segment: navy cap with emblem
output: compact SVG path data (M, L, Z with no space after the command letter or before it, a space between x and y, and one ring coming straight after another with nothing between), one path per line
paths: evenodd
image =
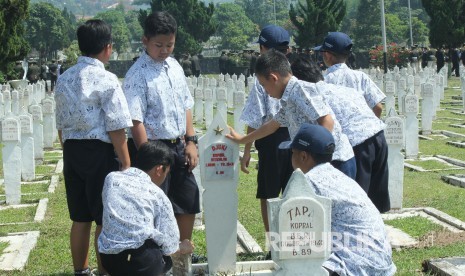
M320 154L334 154L335 144L333 136L326 128L319 125L305 123L301 125L299 130L292 141L286 142L280 144L279 148L283 149L290 148L299 150L309 152Z
M325 38L323 44L314 48L315 51L329 51L338 54L349 54L353 45L352 41L348 35L344 33L340 32L329 32L327 36Z
M290 41L290 36L288 32L284 29L281 27L274 25L268 25L262 29L257 42L256 43L263 45L268 48L276 48L282 46L288 46Z

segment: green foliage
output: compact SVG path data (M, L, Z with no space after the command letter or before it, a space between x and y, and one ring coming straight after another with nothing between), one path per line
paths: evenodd
M391 220L385 221L385 224L390 225L403 231L413 237L418 238L423 236L434 231L442 230L444 228L437 224L432 222L426 218L418 216L413 216L415 217L410 217Z
M387 57L388 68L392 69L396 66L401 68L407 66L409 54L407 51L395 43L388 44ZM370 61L373 66L378 66L382 68L383 66L383 46L380 45L375 48L369 51L370 57Z
M112 39L114 44L113 48L120 54L126 50L129 46L130 40L130 36L128 27L126 23L124 13L119 9L114 9L99 13L94 17L100 19L111 25L112 29Z
M67 65L73 65L77 63L77 59L80 55L80 52L77 40L75 40L70 44L71 45L63 50L63 51L67 58L66 61Z
M128 27L130 40L133 41L141 41L142 35L143 35L143 31L142 27L139 22L138 17L140 12L133 10L130 11L126 12L124 16L127 27Z
M295 34L295 41L299 46L304 47L316 46L321 43L328 32L339 30L339 25L346 13L346 5L344 0L307 0L304 2L300 2L295 6L291 3L289 14L291 21L297 30Z
M218 24L216 35L220 38L220 42L219 49L226 49L239 50L244 49L252 37L256 36L256 30L254 24L245 14L244 10L236 4L230 3L218 4L215 9L214 18Z
M353 30L353 38L354 44L357 49L367 49L382 42L381 35L380 6L378 0L361 0L357 10L357 20L355 26Z
M23 59L28 53L30 48L28 43L24 38L25 29L23 23L28 14L29 0L14 0L10 1L0 1L0 45L2 45L0 48L0 71L7 74L7 67L11 66L12 62Z
M216 25L213 20L214 6L212 3L206 5L202 2L198 0L152 0L151 5L151 11L167 11L177 20L178 28L176 42L176 46L174 50L175 54L180 53L199 54L202 49L202 43L207 41L216 31ZM140 12L139 20L142 26L145 19L148 15L148 11L142 10Z
M40 57L50 57L52 53L63 48L68 47L71 42L69 37L70 25L69 18L65 19L62 13L59 9L48 3L40 2L41 3L31 4L30 15L26 23L26 31L27 29L26 37L32 47L38 50L40 54Z
M461 1L425 0L421 0L426 11L431 18L429 36L430 42L433 47L439 47L443 45L448 45L454 47L461 46L464 41L465 43L465 31L464 27L465 23L465 4Z
M258 25L257 32L261 29L267 25L272 24L278 25L289 30L290 25L289 22L288 9L290 1L288 0L236 0L233 2L241 6L242 6L248 18L254 23Z

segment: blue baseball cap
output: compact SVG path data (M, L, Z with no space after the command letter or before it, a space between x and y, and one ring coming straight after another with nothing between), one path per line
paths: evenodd
M290 41L290 36L288 32L284 29L281 27L274 25L268 25L262 29L257 42L256 43L263 45L268 48L276 48L282 46L288 46Z
M292 141L286 142L280 144L279 148L284 149L292 148L293 149L320 154L334 154L335 144L333 136L327 129L319 125L303 123L300 128L296 135Z
M338 54L349 54L353 45L352 41L348 35L344 33L340 32L329 32L327 36L325 38L322 45L318 46L313 49L316 51L329 51Z

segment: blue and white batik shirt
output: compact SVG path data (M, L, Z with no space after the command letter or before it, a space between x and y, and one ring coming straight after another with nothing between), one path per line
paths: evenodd
M80 56L76 64L64 72L59 78L55 89L56 115L56 125L57 129L62 131L62 141L64 142L68 139L96 139L104 142L111 143L108 132L131 127L132 123L126 100L117 77L113 73L106 71L103 63L97 59L83 56Z
M127 99L132 120L140 121L144 124L146 131L148 140L163 139L173 139L186 135L186 111L191 109L194 105L194 101L188 88L183 69L177 61L171 57L162 62L155 61L144 51L143 53L131 67L127 73L123 85L123 89Z
M165 194L156 184L152 182L150 176L141 170L131 167L124 171L120 172L112 172L106 177L104 187L102 193L103 211L102 224L102 231L98 239L98 248L100 253L107 254L117 254L127 249L136 249L143 245L147 239L153 239L160 247L164 255L170 255L176 252L179 248L179 240L180 236L177 224L170 201Z
M282 125L288 127L289 133L291 140L294 138L303 123L318 124L318 119L323 116L330 115L334 121L332 134L334 138L336 147L333 156L333 160L342 161L346 161L354 157L354 153L347 137L342 131L341 126L330 107L325 101L324 97L317 91L315 84L299 80L293 76L289 81L287 85L280 101L281 107L273 119Z
M384 227L384 223L379 212L363 190L356 182L328 163L318 165L305 174L307 179L317 195L329 198L332 202L331 216L332 248L329 259L323 263L323 266L335 272L341 276L391 276L396 272L396 267L392 260L392 250Z
M368 75L361 71L353 70L348 67L345 63L340 63L331 66L327 70L324 76L325 82L343 86L353 88L361 92L368 106L372 109L386 97L385 95L370 78Z

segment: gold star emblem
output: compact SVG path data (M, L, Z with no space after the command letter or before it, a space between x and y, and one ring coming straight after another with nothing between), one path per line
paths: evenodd
M224 129L222 128L220 128L219 124L215 130L214 128L214 130L217 136L218 135L222 135L222 133Z

